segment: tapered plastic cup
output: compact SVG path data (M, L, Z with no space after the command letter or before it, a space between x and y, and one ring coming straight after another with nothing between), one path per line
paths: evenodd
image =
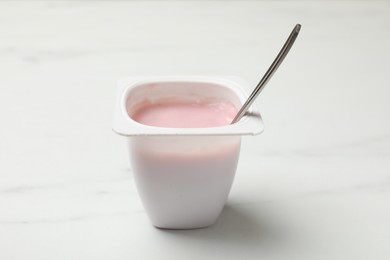
M134 113L140 105L146 102L155 102L172 98L189 102L199 102L199 100L216 100L220 102L227 102L234 105L238 110L245 101L248 95L247 85L242 79L227 77L133 77L118 81L118 91L113 129L117 133L127 137L130 160L136 186L144 207L153 225L160 228L177 229L187 229L207 227L215 223L223 208L231 188L236 171L240 152L241 137L245 135L257 135L263 131L263 124L259 113L254 107L250 108L247 115L242 118L239 122L222 126L197 128L179 128L159 127L142 124L134 120Z

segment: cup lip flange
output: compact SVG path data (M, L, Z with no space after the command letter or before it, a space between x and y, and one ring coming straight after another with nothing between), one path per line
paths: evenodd
M227 87L235 93L243 104L249 95L248 83L241 78L232 76L139 76L137 77L126 77L117 81L117 92L112 130L117 134L128 137L143 136L204 136L251 135L258 135L264 131L264 125L260 113L254 104L252 105L245 116L238 122L234 124L224 126L203 128L171 128L151 126L142 124L135 121L130 118L127 112L126 106L127 96L131 90L144 84L154 83L181 82L213 83Z

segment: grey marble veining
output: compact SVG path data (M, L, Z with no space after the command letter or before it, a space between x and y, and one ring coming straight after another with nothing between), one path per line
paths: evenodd
M0 259L238 259L367 259L386 260L390 258L390 137L388 70L390 57L390 5L387 1L114 1L6 1L0 3ZM160 230L151 226L137 194L127 156L125 141L111 131L116 82L119 77L137 75L237 75L255 85L272 61L295 23L302 23L302 31L290 54L256 102L265 122L265 132L261 136L244 138L237 175L226 206L218 222L208 229L181 231Z

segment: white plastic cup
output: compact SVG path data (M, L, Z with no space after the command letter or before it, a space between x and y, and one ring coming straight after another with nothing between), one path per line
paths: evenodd
M179 229L187 229L207 227L215 223L225 204L233 182L239 157L241 139L241 135L257 135L263 131L263 124L259 113L252 106L248 114L235 124L217 127L197 128L171 128L150 126L138 123L131 118L133 112L145 101L151 102L167 98L183 99L188 101L205 100L209 99L228 102L232 103L238 110L245 101L249 93L245 90L247 85L241 80L236 78L186 77L135 77L123 79L118 82L118 92L113 130L117 133L128 137L129 154L137 189L146 211L153 225L160 228Z

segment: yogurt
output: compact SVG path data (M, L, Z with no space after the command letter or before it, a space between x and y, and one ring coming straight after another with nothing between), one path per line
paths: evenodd
M237 113L237 109L233 104L225 102L211 102L205 101L193 102L189 102L172 99L166 99L151 103L144 103L132 114L132 119L143 124L152 126L176 128L193 128L214 127L227 125L231 123Z
M179 229L188 229L205 227L214 224L222 210L232 186L238 162L242 135L255 135L262 132L263 128L260 116L256 116L254 108L246 118L235 124L230 124L247 96L240 81L219 78L197 77L136 77L125 79L119 82L116 109L113 128L115 132L127 137L132 172L138 193L145 209L153 225L160 228Z

